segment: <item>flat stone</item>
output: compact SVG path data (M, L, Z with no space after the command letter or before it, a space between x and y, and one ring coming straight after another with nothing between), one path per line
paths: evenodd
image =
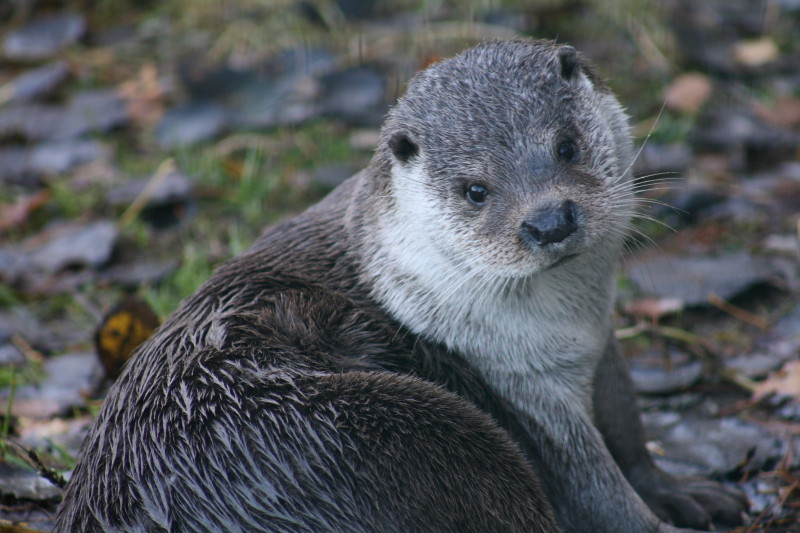
M693 155L691 149L687 143L680 143L660 144L653 142L648 142L642 150L634 165L634 168L637 175L647 175L665 172L682 172L689 168L693 160Z
M30 150L22 147L11 147L7 148L0 148L0 184L17 185L29 188L33 188L41 185L40 175L31 168L29 162Z
M85 19L81 14L67 12L58 14L35 17L23 27L12 31L8 34L3 44L3 54L9 59L17 61L37 61L51 57L64 48L78 41L86 29Z
M102 220L86 224L80 224L68 223L58 227L48 241L29 254L29 262L32 267L51 273L55 273L65 268L79 266L96 268L108 262L110 258L115 244L119 236L119 231L113 222Z
M313 182L330 188L334 188L350 177L357 173L360 169L356 166L347 164L329 164L315 167L311 175Z
M712 257L692 257L664 254L647 257L640 256L626 263L628 277L639 287L642 292L663 297L676 297L682 299L687 306L693 306L707 304L709 296L713 293L724 299L729 300L755 284L769 282L772 271L767 261L743 251Z
M319 85L313 78L306 76L290 75L274 80L253 79L237 93L234 102L233 122L237 127L248 128L265 128L277 126L299 124L321 114L321 106L315 101L319 91Z
M0 365L5 366L18 366L26 364L26 358L17 347L10 343L0 345Z
M645 413L643 417L647 435L657 434L657 445L665 451L665 455L655 457L657 464L671 474L721 477L738 469L742 461L752 452L753 455L743 470L754 472L774 463L784 457L787 445L786 441L758 426L734 418L681 420L680 417L665 418L660 414L655 416Z
M690 136L692 144L703 149L736 153L748 170L763 168L772 168L781 162L794 160L799 136L788 128L782 128L767 124L748 110L743 108L718 106L707 113L701 113L702 117Z
M381 123L388 109L388 104L386 100L386 80L384 76L372 69L365 67L357 67L347 70L330 74L321 78L320 82L324 91L321 102L322 108L329 116L360 126L371 126Z
M79 93L65 106L38 104L22 104L0 110L0 138L21 137L29 141L49 141L64 140L80 136L92 132L106 132L127 122L128 117L124 101L112 90L98 90Z
M690 185L686 186L677 186L659 198L661 205L654 206L652 210L653 216L674 228L680 227L697 221L701 214L705 214L709 209L726 201L727 197L716 189L710 186L698 185Z
M162 147L167 149L192 144L211 139L222 132L226 128L229 119L226 110L213 103L207 102L189 104L174 108L167 112L156 129L156 136Z
M180 261L177 259L160 260L152 259L137 260L120 264L116 264L109 268L99 273L98 279L103 282L108 283L112 283L125 288L133 290L138 288L144 284L154 285L163 280L180 266Z
M20 467L4 461L0 465L0 494L4 496L10 496L20 500L28 500L41 501L54 499L60 497L62 493L61 489L51 483L37 474L34 470Z
M16 106L0 109L0 139L12 137L21 137L28 141L40 141L54 138L64 128L67 112L65 106L59 106L39 104L21 104ZM74 130L74 125L69 127Z
M692 361L685 364L668 368L661 366L638 366L631 363L631 375L637 392L648 394L665 394L683 390L698 382L702 375L702 364L698 361Z
M174 171L167 175L150 194L146 207L155 207L180 202L188 201L192 194L193 183L186 175L179 171ZM108 203L117 206L126 206L138 198L150 182L150 178L128 179L120 186L109 191L106 196Z
M16 392L12 412L17 416L39 419L46 419L58 413L66 406L84 403L82 392L90 389L94 381L94 376L99 375L99 361L97 355L91 352L83 353L69 353L45 358L44 371L46 376L40 384L20 386ZM5 402L6 398L0 401L0 408L6 410Z
M63 352L70 346L84 342L91 337L91 328L83 321L70 315L56 317L46 321L40 320L37 316L39 312L25 306L16 306L6 310L0 310L0 334L4 331L20 336L35 349L44 353L58 353Z
M79 166L97 161L106 156L106 150L101 143L95 140L68 139L63 141L44 142L31 147L18 147L0 148L0 184L10 184L33 188L41 185L43 176L51 174L63 174Z
M88 132L107 132L125 124L129 119L125 101L121 98L114 89L102 89L78 92L70 101L67 111L76 124L74 133L65 128L60 134L59 138L69 137Z
M40 144L31 150L29 162L31 171L36 173L49 174L59 174L67 172L77 166L98 160L105 155L105 150L99 142L94 140L67 140Z
M795 358L800 351L800 306L797 306L792 312L778 320L764 337L757 340L755 350L751 353L725 359L726 366L737 370L746 376L751 378L764 377L770 372L777 369L785 362Z
M53 92L67 77L69 71L67 63L63 61L57 61L32 70L20 75L0 88L0 105L11 103L25 102L46 96Z

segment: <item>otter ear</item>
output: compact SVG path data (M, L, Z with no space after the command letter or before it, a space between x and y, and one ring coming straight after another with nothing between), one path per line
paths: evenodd
M398 132L393 135L390 139L388 145L393 154L401 163L405 164L415 157L419 154L419 146L414 142L410 138L406 133Z
M572 46L561 46L558 51L558 57L560 64L560 75L564 80L569 81L576 79L581 69L581 65L580 60L576 51Z

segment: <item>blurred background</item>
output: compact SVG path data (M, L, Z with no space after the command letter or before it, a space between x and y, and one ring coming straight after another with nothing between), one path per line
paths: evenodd
M627 108L640 151L634 166L643 200L620 274L618 330L640 394L652 450L663 467L678 474L703 474L743 486L753 500L749 531L796 531L800 423L800 275L798 241L800 227L800 0L494 0L1 0L0 15L0 454L0 529L11 524L46 530L60 490L41 476L69 475L83 434L131 350L224 260L246 249L267 225L312 203L369 162L383 115L416 71L482 40L533 37L573 44L590 60Z

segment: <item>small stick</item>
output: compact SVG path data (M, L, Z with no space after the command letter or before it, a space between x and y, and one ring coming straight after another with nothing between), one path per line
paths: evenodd
M29 449L8 438L8 443L12 444L15 449L15 453L21 458L25 460L36 470L39 475L58 487L62 489L66 486L67 482L65 478L58 472L51 468L44 465L38 455L33 449Z
M767 320L739 307L732 304L713 292L708 295L708 302L721 310L742 321L755 326L763 330L767 330L770 328L770 324Z
M159 165L154 174L137 197L133 201L120 217L119 222L120 227L124 227L131 223L141 212L152 197L158 188L170 174L176 170L176 164L173 158L168 158Z

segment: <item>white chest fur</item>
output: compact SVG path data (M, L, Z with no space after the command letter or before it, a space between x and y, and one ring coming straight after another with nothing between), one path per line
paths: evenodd
M457 264L440 253L430 238L420 237L419 228L404 227L400 224L388 224L379 229L384 243L371 265L373 294L393 316L422 337L438 342L459 353L502 395L519 406L530 404L532 387L552 389L570 403L578 402L588 407L594 369L602 353L610 327L610 313L614 290L613 261L602 254L584 254L554 268L522 278L494 277Z

